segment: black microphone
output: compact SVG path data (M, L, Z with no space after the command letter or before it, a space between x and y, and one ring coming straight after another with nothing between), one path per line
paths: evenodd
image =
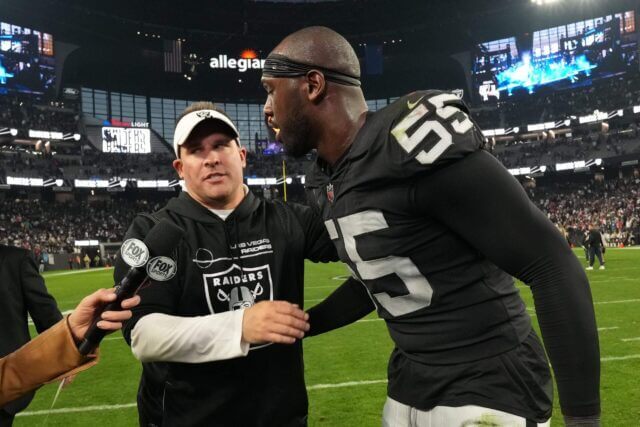
M81 354L87 355L97 347L108 331L98 328L97 324L101 319L101 314L105 311L122 311L121 302L125 299L132 297L149 278L158 281L168 281L175 275L177 267L175 261L169 257L185 233L183 229L163 218L149 231L143 242L137 239L129 239L124 242L120 249L122 260L131 267L122 280L115 286L116 300L106 305L97 311L93 322L85 335L84 339L78 348Z

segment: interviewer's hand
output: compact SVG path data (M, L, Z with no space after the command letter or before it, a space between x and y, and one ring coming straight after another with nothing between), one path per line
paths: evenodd
M267 342L287 344L292 344L298 339L302 339L305 332L309 330L308 318L308 314L301 310L297 305L284 301L262 301L249 308L246 309L243 317L242 336L243 341L253 344Z
M93 321L96 310L105 305L115 300L116 296L113 289L101 289L88 296L83 299L69 316L68 321L72 334L78 342L82 341L87 330ZM101 320L97 324L98 328L108 331L114 331L122 328L122 322L131 318L132 314L131 309L140 303L140 297L136 295L134 297L124 300L121 305L124 311L105 311L101 316Z

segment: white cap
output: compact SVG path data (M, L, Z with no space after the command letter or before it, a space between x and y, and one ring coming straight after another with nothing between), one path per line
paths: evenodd
M197 110L189 113L182 117L177 124L174 132L173 145L176 156L179 157L179 146L185 142L195 127L204 120L211 119L221 121L229 127L238 143L240 146L239 132L233 123L227 116L220 112L215 110Z

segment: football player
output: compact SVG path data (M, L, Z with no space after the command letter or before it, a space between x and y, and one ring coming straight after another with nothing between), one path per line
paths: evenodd
M420 91L408 94L376 113L368 112L359 79L360 71L356 52L342 36L325 27L310 27L287 36L267 57L261 81L268 94L264 110L267 121L289 154L300 157L315 148L319 157L306 177L310 200L319 210L341 257L357 279L339 288L325 301L309 311L312 335L331 329L313 329L314 321L336 328L359 318L366 303L384 319L395 345L388 365L388 396L383 413L383 426L455 426L491 421L498 425L548 425L552 408L552 379L546 357L512 276L531 286L542 335L556 378L562 411L568 425L599 425L600 402L599 393L600 366L598 337L591 295L586 275L565 240L550 221L530 201L519 184L493 156L483 149L483 138L463 102L453 94L436 91Z

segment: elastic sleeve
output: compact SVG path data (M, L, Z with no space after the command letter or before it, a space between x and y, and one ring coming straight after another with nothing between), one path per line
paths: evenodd
M307 337L317 335L345 326L358 320L370 313L376 308L371 297L363 284L353 278L349 278L326 298L321 302L308 310L310 329L304 336Z
M157 313L150 314L143 317L137 322L131 334L131 349L136 358L143 362L167 362L200 363L210 362L246 356L249 350L249 343L242 341L242 326L244 310L238 310L202 316L192 317L180 317Z
M531 203L521 186L495 158L481 150L433 174L417 181L414 185L414 203L418 214L428 215L441 222L457 233L489 260L505 271L531 286L536 311L545 346L555 374L562 412L570 416L588 416L600 413L599 383L600 379L600 362L598 336L591 293L585 272L563 237L543 213Z

